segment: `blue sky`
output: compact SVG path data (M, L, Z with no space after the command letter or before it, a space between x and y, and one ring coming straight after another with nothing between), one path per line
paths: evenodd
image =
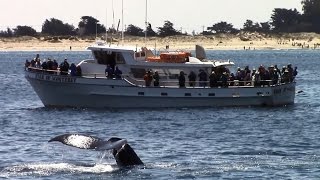
M148 0L148 21L152 24L154 29L163 25L165 20L170 20L174 25L176 29L191 32L194 30L198 32L202 30L202 26L210 26L221 21L226 21L233 24L235 28L240 28L248 18L256 22L265 22L270 20L270 16L274 8L285 8L289 9L294 8L301 12L302 11L301 0ZM72 24L76 27L82 15L87 15L92 16L98 19L102 24L110 26L113 22L112 9L112 0L33 0L1 0L0 15L0 29L4 29L7 27L14 27L18 25L26 25L34 27L37 30L41 30L42 25L45 20L53 17L61 20L66 23ZM124 0L124 25L133 24L143 28L145 19L145 0ZM116 23L121 18L121 0L113 0L113 4Z

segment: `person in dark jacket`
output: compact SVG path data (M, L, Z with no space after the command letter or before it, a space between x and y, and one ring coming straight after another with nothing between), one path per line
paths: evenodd
M114 74L117 79L121 79L122 72L118 67L117 65L115 68Z
M207 79L207 73L203 70L199 70L200 72L198 76L199 76L199 85L202 87L206 87L207 85L207 81L208 77Z
M159 86L160 77L157 71L156 70L153 76L154 82L154 86L157 87Z
M179 78L179 86L180 88L185 87L185 75L183 71L180 71Z
M189 81L189 85L190 87L194 87L196 83L196 74L192 71L191 71L188 76Z

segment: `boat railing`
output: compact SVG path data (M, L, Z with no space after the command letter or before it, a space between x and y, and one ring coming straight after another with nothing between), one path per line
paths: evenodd
M68 72L66 71L61 71L58 69L54 70L44 69L36 67L26 67L25 70L28 71L40 73L52 74L59 75L68 74Z
M27 67L26 70L27 71L35 72L40 73L46 74L61 75L70 75L70 72L68 71L61 71L59 68L55 70L44 69L35 67ZM89 78L106 78L105 74L103 73L94 73L90 74L88 73L84 73L80 76L82 77Z
M289 83L288 82L284 83L282 82L280 78L279 77L279 82L275 83L271 80L261 80L258 84L250 80L251 81L242 81L236 80L224 82L220 81L217 81L213 87L221 88L224 87L234 88L245 87L249 88L250 87L267 87L280 85L285 84ZM81 77L86 78L92 78L97 79L95 78L104 79L115 79L113 80L121 79L125 80L128 83L133 86L146 87L146 84L144 80L135 78L130 74L122 74L121 78L109 78L103 73L95 73L91 74L85 73L87 74L82 74ZM33 67L27 67L26 70L28 71L46 74L59 75L70 75L69 72L60 71L59 69L55 70L51 70ZM199 88L210 87L210 81L196 81L192 82L188 81L185 81L185 86L188 87ZM159 87L179 87L179 81L177 80L166 80L160 79L158 88ZM152 82L150 86L153 86ZM193 83L193 85L191 84L189 83Z
M221 81L217 81L217 82L213 87L221 88L224 87L236 88L243 87L266 87L280 85L281 81L277 83L273 83L273 81L271 80L261 80L259 84L256 84L252 81L241 81L235 80L233 81L228 81L224 83ZM186 80L185 85L187 87L199 88L210 87L210 81L197 81L193 82L187 81ZM129 75L123 76L123 78L131 84L142 87L145 87L146 85L145 81L140 79L137 79ZM159 86L157 87L179 87L179 81L177 80L160 80L159 82ZM195 84L190 86L190 82L191 83ZM152 82L150 86L153 86Z

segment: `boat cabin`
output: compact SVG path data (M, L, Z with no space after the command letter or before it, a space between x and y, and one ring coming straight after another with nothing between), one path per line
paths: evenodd
M114 69L117 65L125 76L129 76L131 78L139 80L143 80L144 75L149 71L153 72L153 73L157 71L161 80L177 80L181 71L182 71L187 75L192 71L196 74L203 70L209 75L215 68L225 68L234 64L231 62L209 61L204 59L200 60L197 56L198 52L194 58L191 53L186 51L167 51L159 52L157 57L152 50L145 48L138 48L115 46L111 45L109 46L102 44L97 44L86 48L90 51L91 49L94 60L85 60L80 63L83 75L89 76L94 74L95 77L105 77L105 70L107 65L109 65Z

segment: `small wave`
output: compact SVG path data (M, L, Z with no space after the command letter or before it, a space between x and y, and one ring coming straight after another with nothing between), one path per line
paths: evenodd
M85 173L99 174L103 173L107 173L115 171L118 169L109 164L96 164L92 166L93 165L80 165L65 163L42 163L40 164L28 164L20 165L9 167L4 168L0 173L0 177L24 176L34 175L38 175L43 176L50 175L58 173L74 173L78 174Z
M223 152L220 154L225 155L232 155L249 156L265 155L276 156L289 156L289 154L285 152L279 151L265 150L267 151L248 151L234 152L226 151L228 152Z

